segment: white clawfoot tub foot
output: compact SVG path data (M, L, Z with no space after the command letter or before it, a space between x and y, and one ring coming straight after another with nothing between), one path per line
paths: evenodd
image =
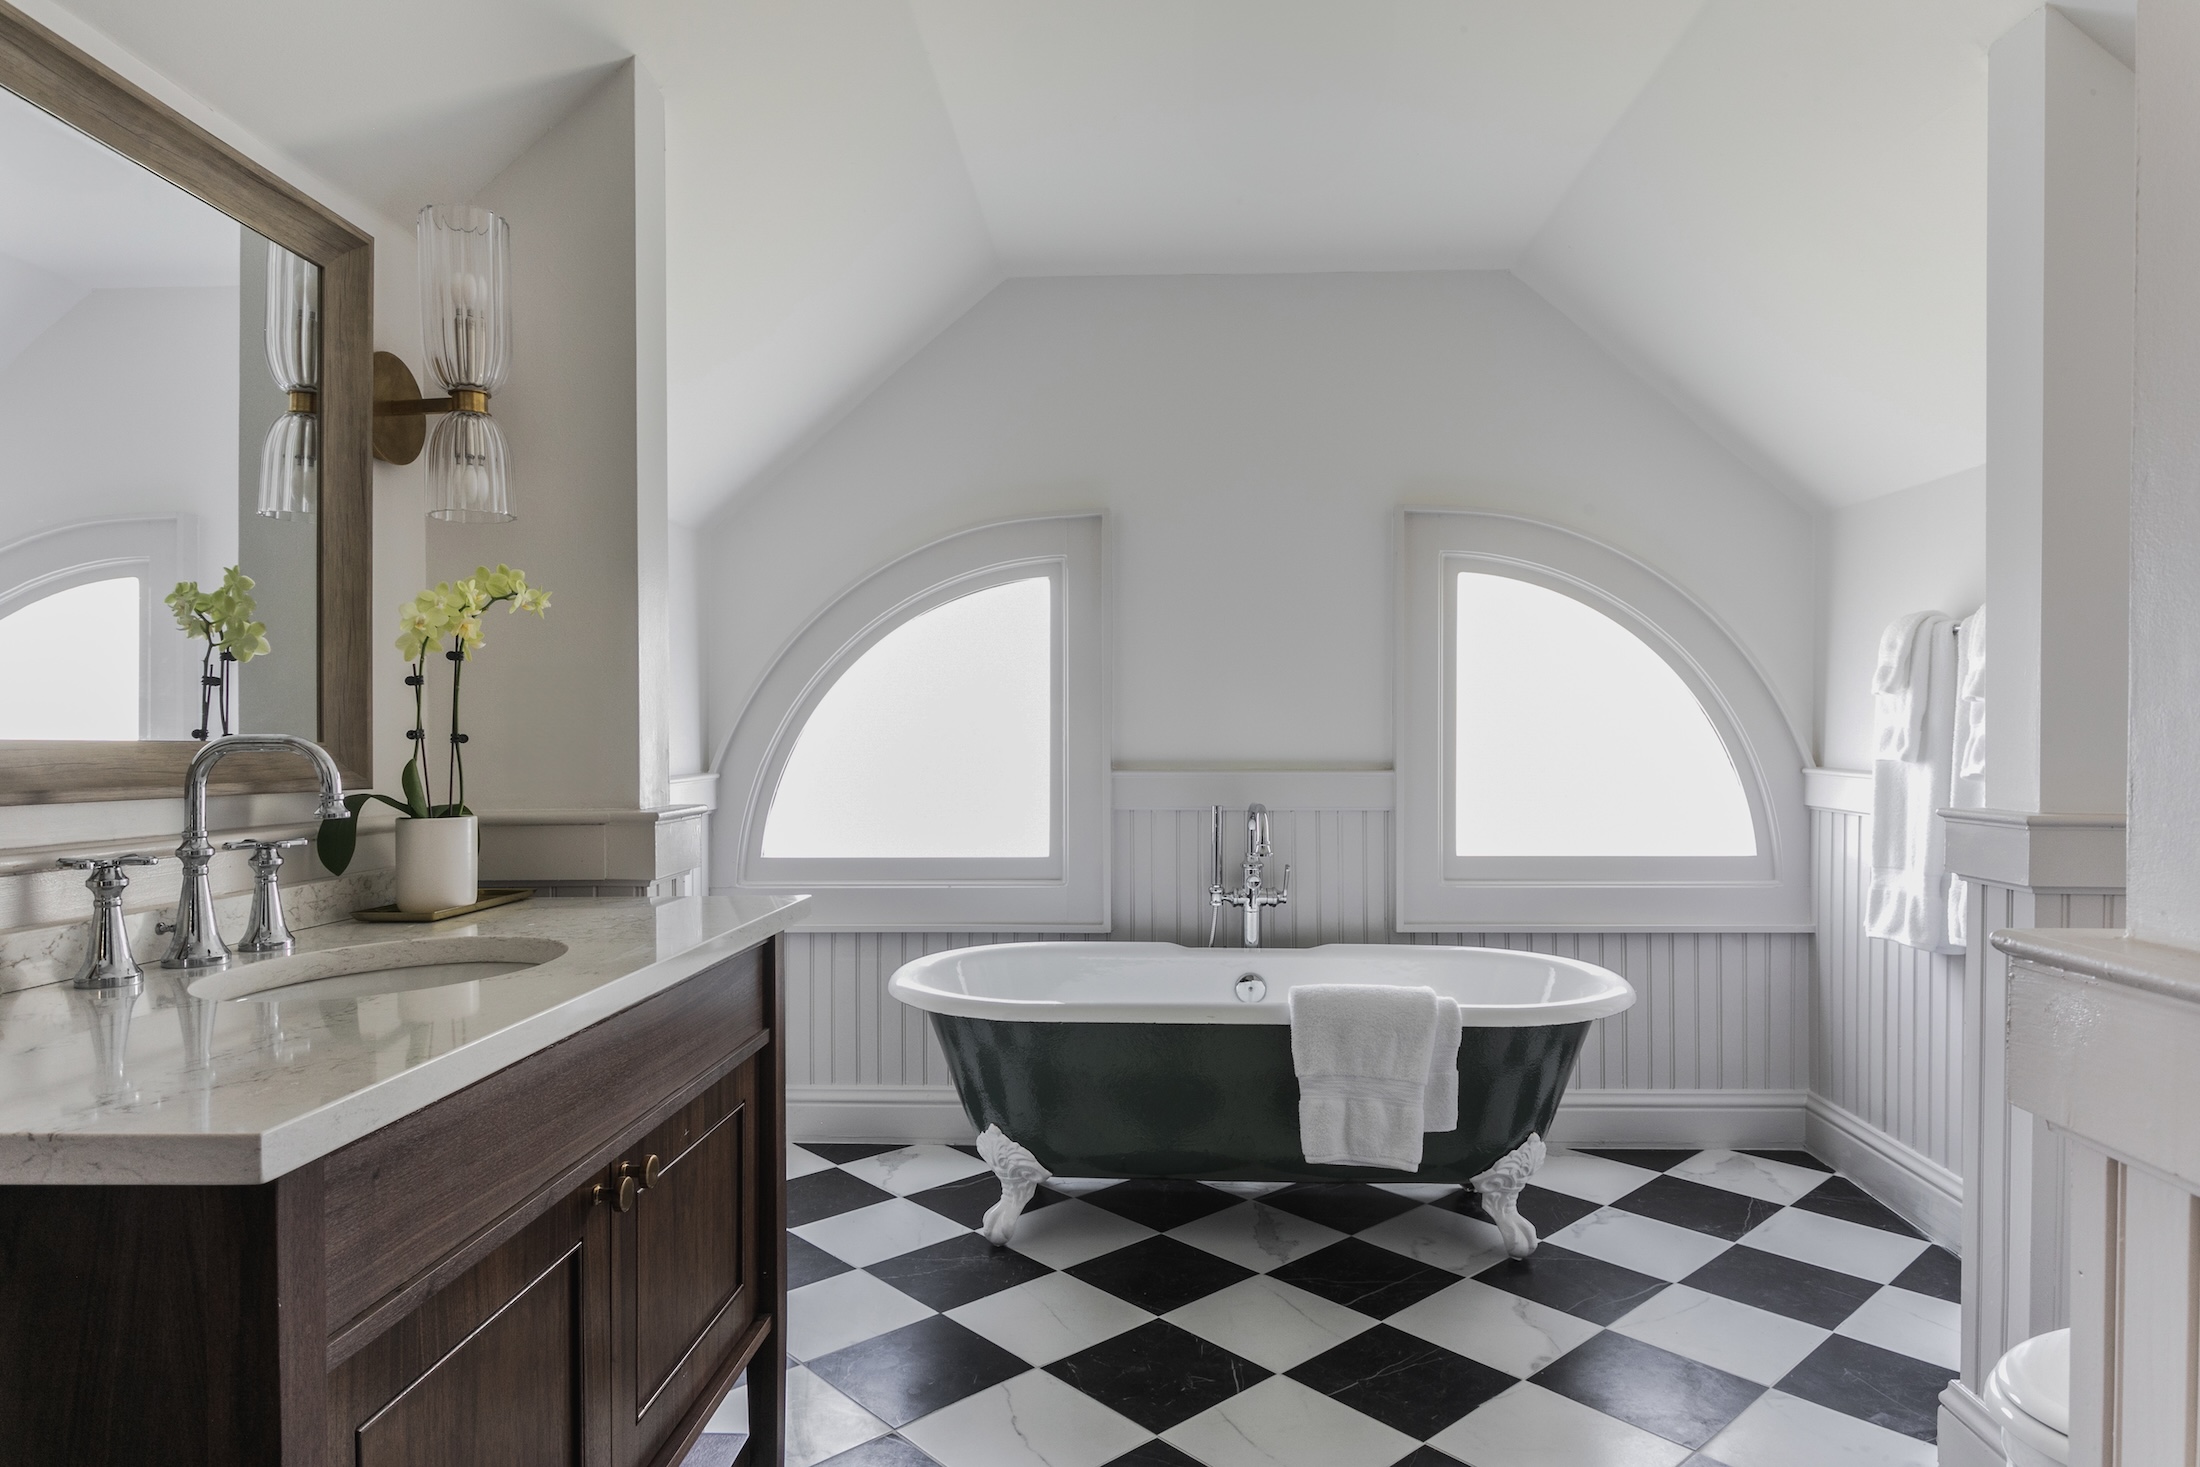
M991 1124L976 1140L977 1151L998 1176L1002 1190L1001 1198L983 1217L980 1231L993 1247L1005 1246L1012 1238L1022 1210L1028 1205L1038 1185L1051 1174L1027 1149L1012 1140Z
M1524 1187L1546 1159L1546 1147L1540 1136L1532 1133L1523 1144L1496 1162L1491 1168L1471 1179L1469 1184L1480 1196L1484 1209L1498 1229L1502 1242L1509 1256L1518 1260L1530 1256L1538 1245L1538 1236L1532 1224L1518 1211L1518 1200Z

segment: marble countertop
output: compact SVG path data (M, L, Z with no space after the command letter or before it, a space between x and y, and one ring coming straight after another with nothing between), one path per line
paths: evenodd
M808 898L692 897L663 901L540 898L432 927L341 921L301 931L294 957L191 978L196 997L174 975L149 966L142 994L90 995L63 982L0 994L0 1184L252 1185L281 1176L617 1013L782 930L801 915ZM457 936L460 959L485 965L439 976L458 981L391 992L386 981L340 975L366 945L415 943ZM286 984L318 980L305 995L219 997L277 976Z

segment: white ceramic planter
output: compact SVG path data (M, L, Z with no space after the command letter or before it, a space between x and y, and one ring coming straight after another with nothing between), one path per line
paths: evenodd
M418 819L401 816L396 823L396 903L401 911L422 912L469 905L478 900L478 834L476 817Z

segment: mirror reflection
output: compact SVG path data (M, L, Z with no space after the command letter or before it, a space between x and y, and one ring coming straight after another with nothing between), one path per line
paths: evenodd
M10 93L0 89L0 688L0 740L184 740L240 731L317 736L316 590L320 270L147 170Z

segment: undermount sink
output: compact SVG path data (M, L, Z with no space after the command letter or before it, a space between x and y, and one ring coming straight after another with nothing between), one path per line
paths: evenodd
M565 944L547 939L504 936L450 936L367 943L256 961L234 961L232 966L191 983L189 993L199 999L273 1001L299 999L342 1000L444 987L520 972L565 955Z

